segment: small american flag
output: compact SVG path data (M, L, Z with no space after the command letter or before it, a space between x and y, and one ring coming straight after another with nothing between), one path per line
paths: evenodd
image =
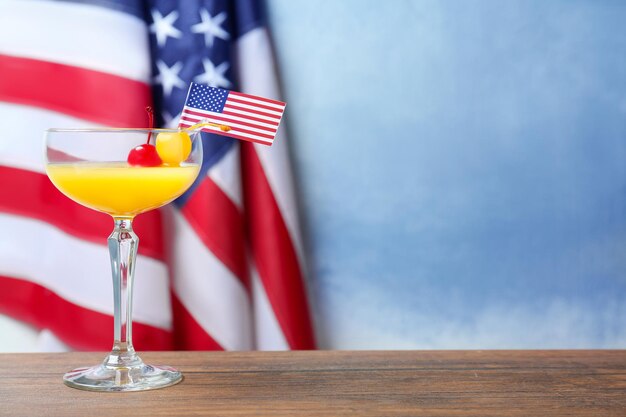
M191 83L184 109L180 117L179 127L188 127L206 120L210 122L228 126L230 130L221 129L217 126L206 126L201 129L209 132L266 145L271 145L275 137L286 103L279 101L195 83Z

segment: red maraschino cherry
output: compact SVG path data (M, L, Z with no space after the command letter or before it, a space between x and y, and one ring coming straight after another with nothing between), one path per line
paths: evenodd
M148 144L144 144L138 146L131 150L128 156L127 161L130 165L137 166L143 166L150 167L159 166L163 163L159 156L154 145Z
M127 161L130 165L137 166L153 167L162 165L162 161L154 145L150 145L151 132L148 133L148 138L145 144L140 145L131 150L128 155ZM154 122L154 116L152 107L148 106L146 109L149 119L149 128L152 129Z

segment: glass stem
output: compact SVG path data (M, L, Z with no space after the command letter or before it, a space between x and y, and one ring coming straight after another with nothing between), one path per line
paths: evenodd
M114 296L114 342L112 351L105 360L105 365L112 367L133 367L141 362L133 347L132 340L132 308L134 272L139 239L132 229L132 218L115 218L115 227L108 240L112 273Z

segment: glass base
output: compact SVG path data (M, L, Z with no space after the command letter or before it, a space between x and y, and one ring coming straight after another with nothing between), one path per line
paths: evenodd
M65 374L63 378L65 385L82 390L112 392L139 391L163 388L176 384L182 380L182 374L174 368L166 366L157 366L147 365L141 362L128 367L110 366L105 363L89 368L77 368Z

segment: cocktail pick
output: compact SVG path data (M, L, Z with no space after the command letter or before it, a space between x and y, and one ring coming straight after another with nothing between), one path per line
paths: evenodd
M231 130L231 129L228 125L215 123L211 122L207 119L205 118L200 121L200 122L193 125L189 127L185 128L185 130L195 130L200 129L201 131L203 127L207 126L216 127L220 129L222 131L227 132Z

